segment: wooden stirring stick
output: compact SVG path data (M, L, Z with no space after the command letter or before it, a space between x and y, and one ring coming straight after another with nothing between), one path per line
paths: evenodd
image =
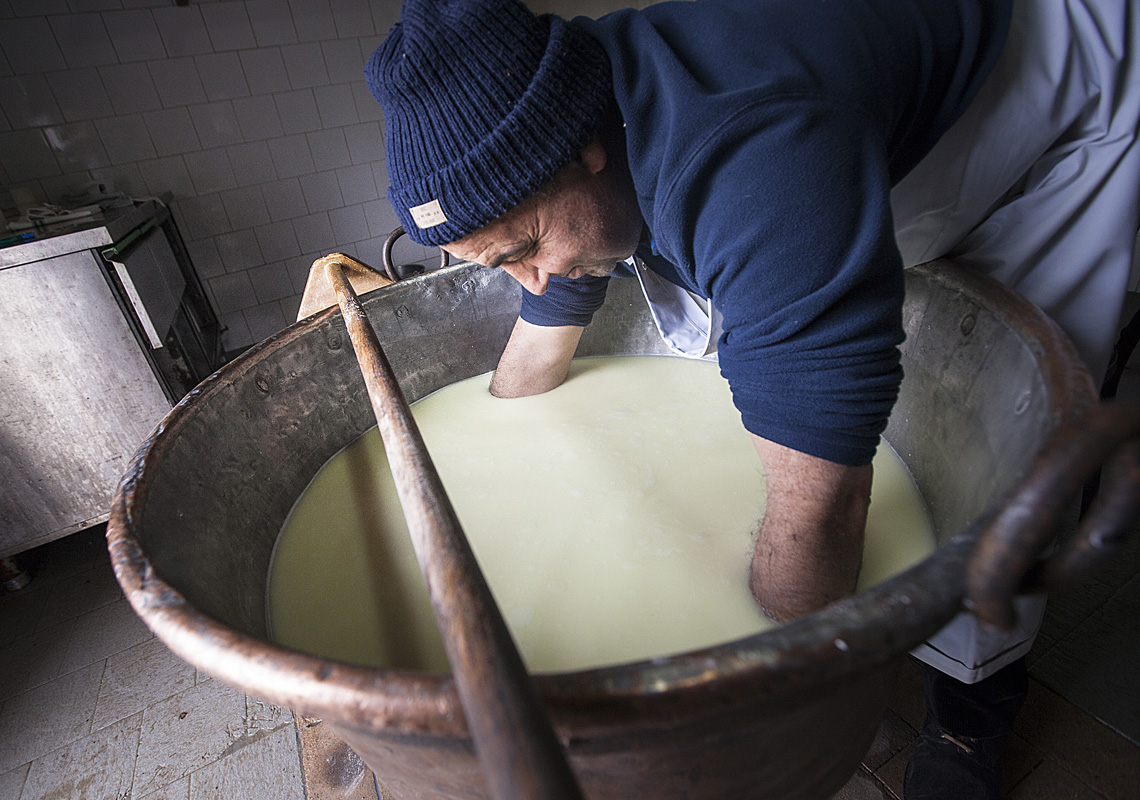
M328 279L334 289L364 378L421 570L424 575L466 719L490 794L497 800L571 800L583 798L577 782L533 688L517 648L491 594L373 328L339 262L330 260L326 267Z

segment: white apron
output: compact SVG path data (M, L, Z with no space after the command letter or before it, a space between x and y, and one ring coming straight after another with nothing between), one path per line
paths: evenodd
M907 267L944 256L994 277L1026 297L1056 321L1069 336L1099 385L1103 379L1118 332L1140 217L1140 147L1136 146L1140 111L1140 62L1133 50L1140 33L1140 5L1134 0L1016 0L1009 40L993 72L969 108L928 155L891 193L897 239ZM1018 598L1018 626L1008 634L986 628L965 612L913 652L923 661L966 683L976 682L1030 651L1044 611L1045 599L1041 596Z

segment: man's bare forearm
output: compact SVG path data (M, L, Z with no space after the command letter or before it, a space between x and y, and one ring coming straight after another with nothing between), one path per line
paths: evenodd
M543 327L528 323L520 318L514 328L491 381L490 390L493 395L503 398L521 397L544 393L560 385L565 379L576 348L584 329L577 326Z
M811 612L854 592L859 571L872 476L872 467L847 467L809 456L754 436L754 444L764 463L767 485L767 505L751 564L750 588L759 605L773 618L782 622Z

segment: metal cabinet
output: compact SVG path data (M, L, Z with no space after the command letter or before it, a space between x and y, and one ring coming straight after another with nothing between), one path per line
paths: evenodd
M51 237L4 251L0 266L0 557L12 555L105 520L113 491L134 452L177 399L220 364L216 321L190 265L176 253L182 243L165 208L155 207L128 215L128 219L79 232L71 237Z

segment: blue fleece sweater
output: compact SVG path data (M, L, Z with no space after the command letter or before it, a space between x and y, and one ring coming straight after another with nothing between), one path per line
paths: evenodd
M1006 34L1012 0L707 0L664 4L577 22L601 42L611 60L615 100L625 124L629 163L641 210L658 254L638 249L653 271L713 301L725 319L718 359L748 431L805 453L848 465L869 464L898 392L903 280L889 204L889 189L914 166L963 111L998 56ZM585 325L604 298L607 279L555 279L544 296L524 295L522 318L539 325Z

